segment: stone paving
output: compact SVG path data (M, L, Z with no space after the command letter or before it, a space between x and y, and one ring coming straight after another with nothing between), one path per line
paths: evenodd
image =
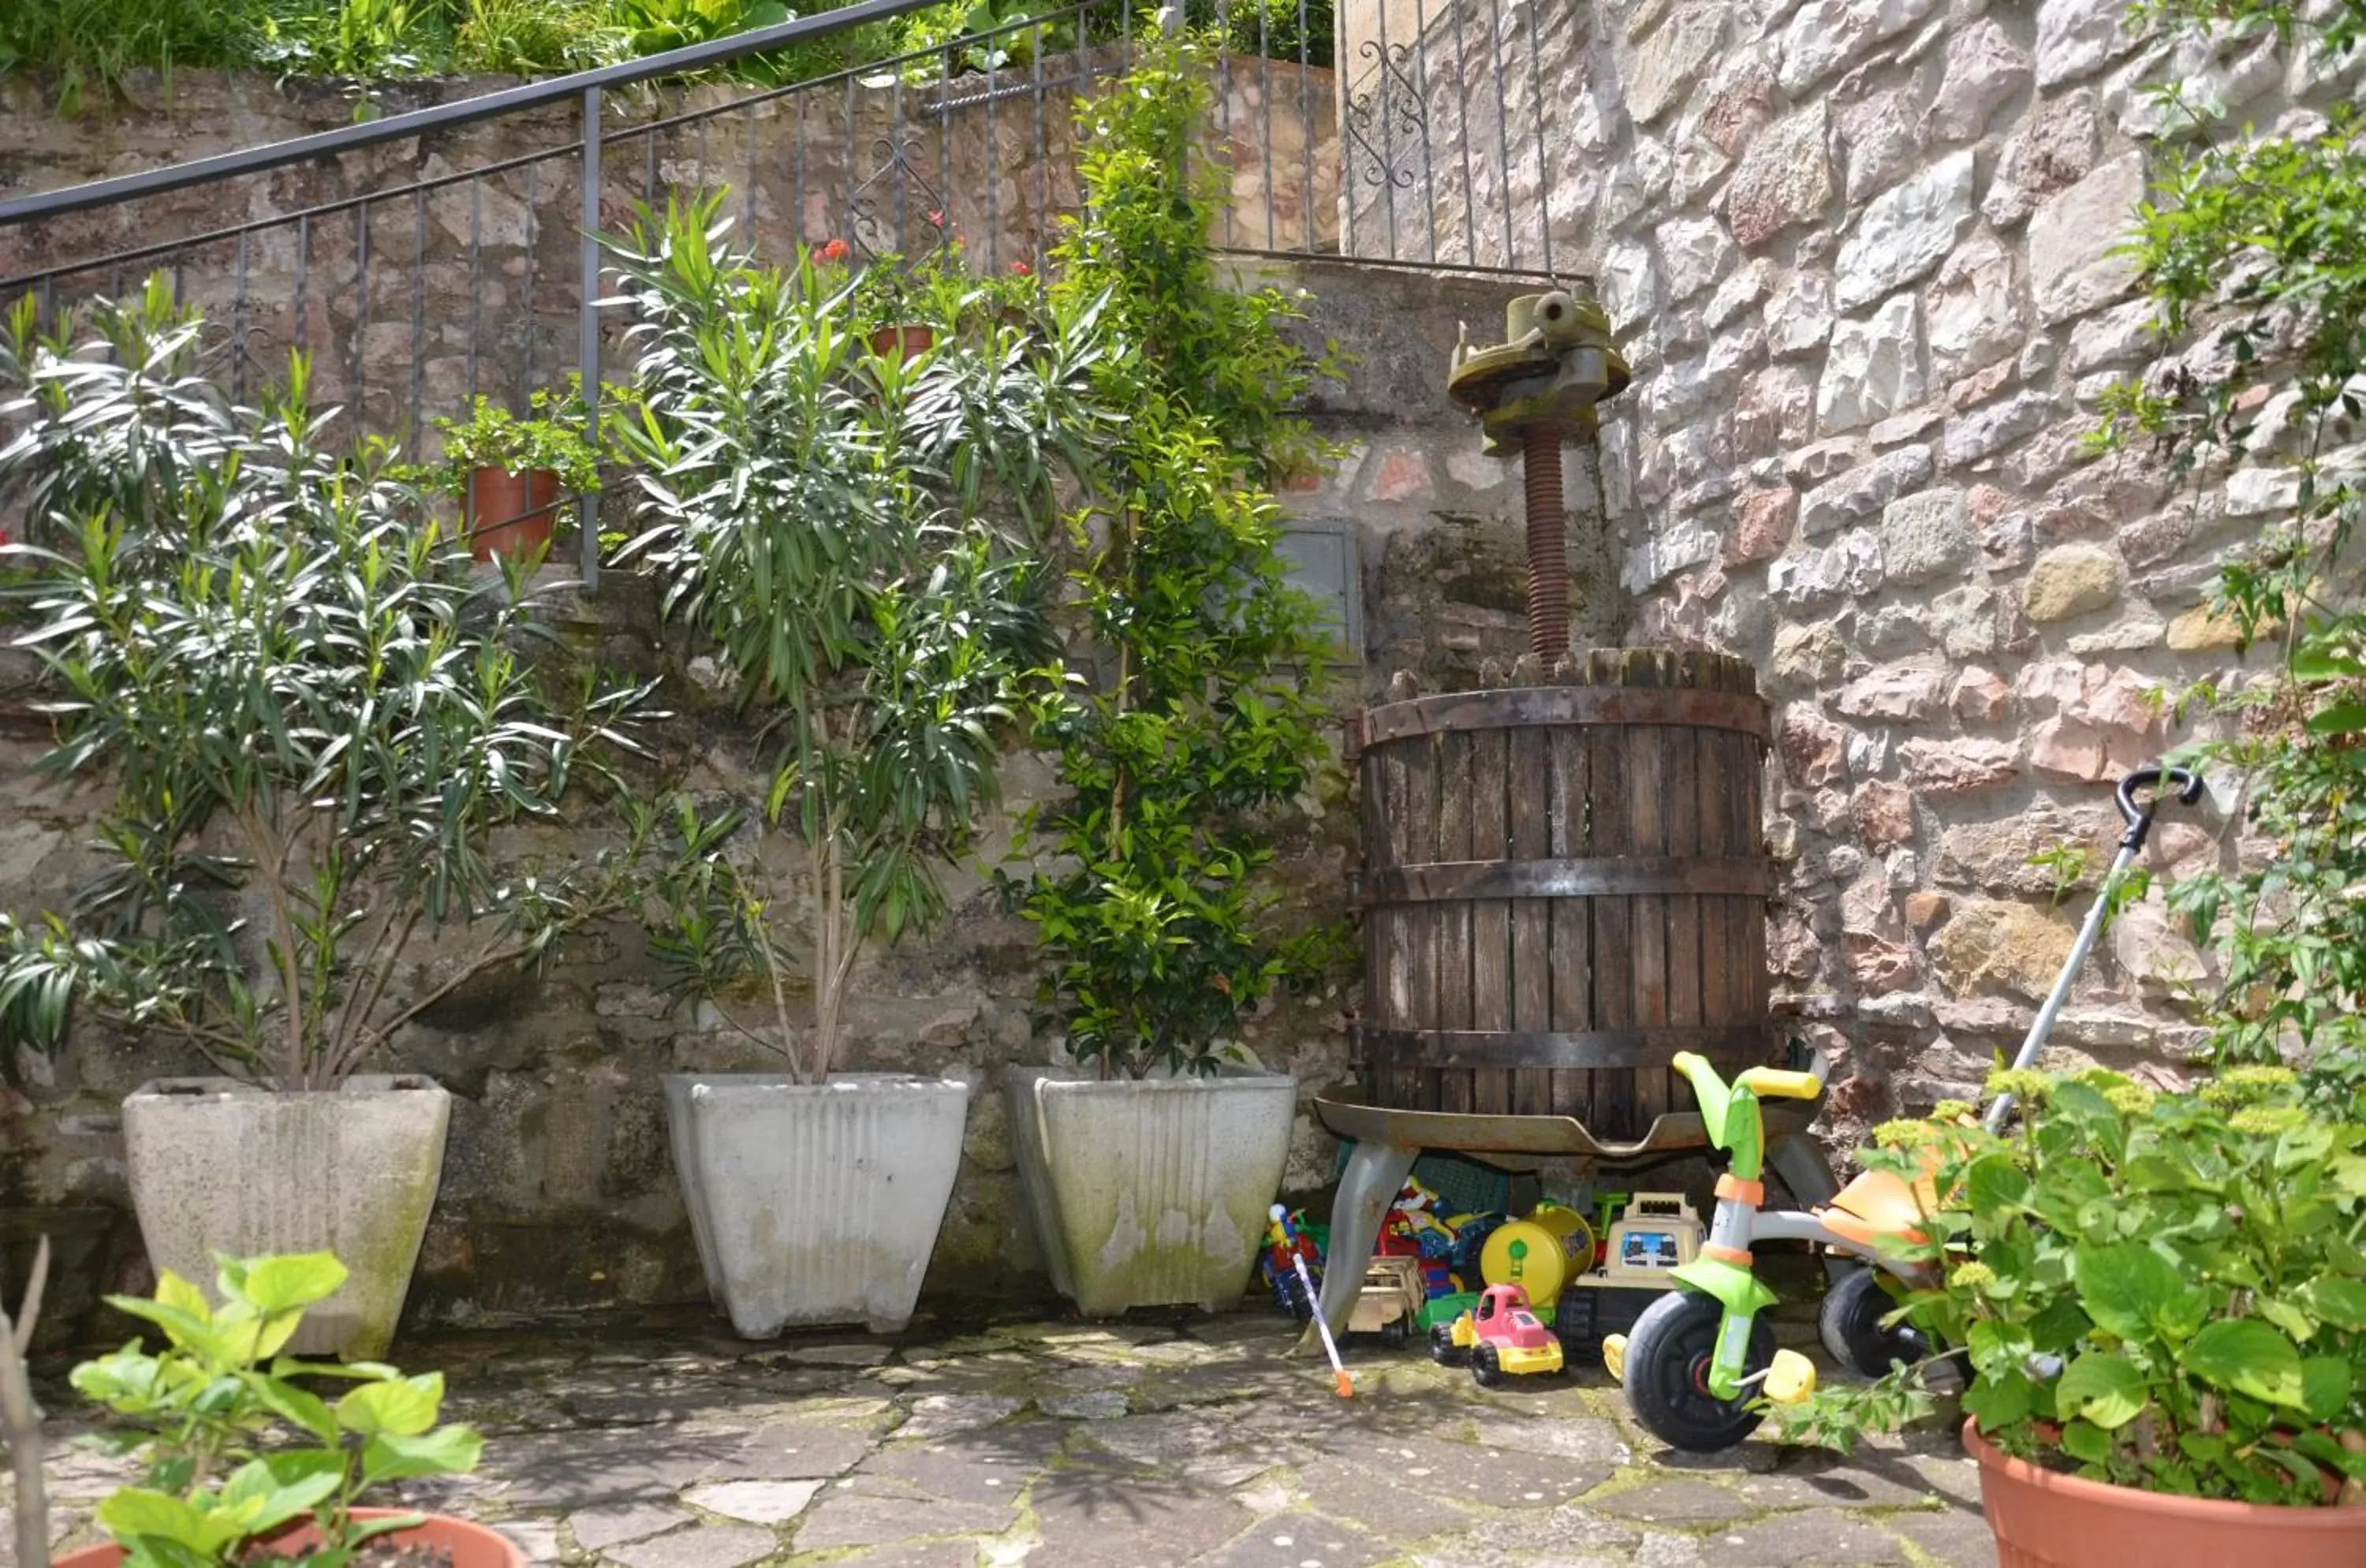
M1634 1427L1598 1364L1489 1393L1418 1354L1353 1347L1357 1398L1339 1402L1323 1365L1286 1357L1294 1331L1275 1314L1247 1312L1111 1325L1031 1322L877 1340L837 1333L757 1346L731 1339L704 1314L642 1320L635 1328L447 1337L408 1342L397 1356L409 1371L440 1366L451 1385L447 1412L485 1430L486 1463L474 1477L411 1487L405 1500L498 1524L538 1563L581 1568L1653 1568L1993 1564L1973 1468L1944 1433L1862 1451L1853 1461L1755 1440L1714 1460L1672 1454ZM69 1441L51 1462L62 1539L89 1540L88 1510L122 1474L121 1464ZM73 1395L59 1392L52 1427L67 1437ZM1783 1337L1805 1349L1812 1330L1786 1321Z

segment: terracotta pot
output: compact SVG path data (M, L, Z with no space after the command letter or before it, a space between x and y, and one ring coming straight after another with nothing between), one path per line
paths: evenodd
M881 328L873 333L868 341L873 353L884 357L893 355L907 363L931 348L935 340L934 327L923 324L905 324Z
M522 556L548 544L562 491L559 477L554 470L539 468L517 472L482 466L470 471L463 502L462 518L474 558L487 561L498 556Z
M505 1537L486 1527L467 1520L430 1514L419 1527L373 1540L389 1541L397 1547L424 1546L448 1554L453 1568L525 1568L526 1561L521 1550ZM125 1555L121 1547L110 1543L81 1549L51 1559L51 1568L118 1568ZM318 1531L309 1522L271 1538L272 1547L281 1551L302 1549L317 1542ZM404 1516L419 1510L361 1507L353 1510L354 1517L364 1520Z
M1977 1461L1985 1512L1997 1541L1999 1568L2116 1568L2135 1562L2157 1568L2354 1568L2366 1562L2366 1508L2281 1506L2154 1494L2061 1474L2001 1453L1966 1422L1964 1443Z

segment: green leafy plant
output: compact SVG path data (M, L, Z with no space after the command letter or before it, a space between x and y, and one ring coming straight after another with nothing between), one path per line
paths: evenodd
M600 454L586 437L580 392L538 389L530 395L529 414L519 417L480 395L466 421L438 419L433 422L443 436L445 459L456 491L465 484L468 470L481 467L518 472L539 468L555 471L567 490L580 494L600 489Z
M2211 717L2220 737L2191 748L2186 758L2215 777L2240 781L2249 829L2271 849L2238 872L2190 876L2169 891L2170 901L2220 953L2222 983L2209 1012L2220 1062L2277 1062L2287 1050L2358 1052L2366 1042L2366 904L2356 897L2366 865L2366 615L2353 548L2366 491L2366 118L2353 95L2287 134L2239 132L2175 83L2160 90L2171 130L2133 244L2163 333L2158 362L2109 398L2105 446L2149 439L2205 492L2238 466L2256 467L2293 497L2290 518L2224 564L2207 604L2264 668L2198 681L2178 696L2180 717ZM2303 7L2258 0L2158 0L2142 13L2186 36L2241 45L2276 34L2287 54L2306 49L2328 70L2355 64L2366 44L2366 0Z
M801 846L813 897L811 939L801 946L815 1021L797 1050L780 907L693 814L680 819L685 860L659 942L685 987L708 995L751 976L767 994L777 1040L801 1078L819 1080L837 1058L850 979L866 942L928 929L944 914L940 869L969 846L980 814L996 800L996 765L1016 682L1044 648L1043 575L1032 545L1053 524L1054 477L1074 467L1090 338L1046 338L1006 329L908 365L864 350L847 322L844 292L806 257L794 272L758 269L727 247L720 195L641 222L631 237L611 241L634 312L639 421L621 436L639 464L639 533L618 556L648 562L664 582L664 609L706 640L741 708L759 720L776 760L760 825Z
M1054 254L1053 314L1096 321L1111 346L1094 377L1096 400L1122 417L1114 424L1072 527L1069 595L1082 606L1104 680L1064 673L1032 707L1036 742L1056 754L1063 796L1029 817L1030 841L1056 857L1007 889L1053 955L1044 997L1074 1055L1110 1071L1217 1070L1222 1044L1279 985L1316 973L1324 933L1285 934L1274 922L1275 892L1257 874L1274 856L1275 814L1312 784L1325 757L1318 685L1326 648L1311 602L1288 588L1277 548L1279 517L1269 489L1322 455L1291 408L1317 369L1282 333L1292 310L1279 293L1236 293L1220 285L1205 235L1220 183L1192 149L1209 101L1201 49L1152 35L1122 86L1079 109L1086 210Z
M281 1356L307 1310L333 1295L347 1277L335 1257L322 1253L220 1261L217 1308L196 1285L165 1270L152 1298L109 1297L111 1306L156 1325L164 1342L152 1353L140 1340L74 1369L73 1385L131 1427L117 1443L144 1460L144 1484L121 1487L99 1504L96 1517L135 1568L191 1568L269 1558L273 1535L309 1518L321 1538L300 1559L320 1568L344 1568L370 1539L420 1523L418 1515L360 1520L352 1510L366 1489L390 1482L469 1472L479 1461L482 1438L465 1425L436 1425L445 1390L441 1373L409 1376L376 1362L322 1366ZM323 1377L355 1384L332 1403L302 1385Z
M449 37L441 6L431 0L344 0L332 7L298 0L264 0L250 10L253 32L245 49L254 63L299 74L372 80L425 74L436 68L446 55Z
M1902 1314L1968 1362L1975 1378L1963 1406L2003 1451L2097 1480L2163 1493L2305 1506L2366 1495L2366 1121L2282 1068L2243 1067L2190 1093L2158 1093L2101 1069L2067 1077L2004 1072L1989 1086L2018 1097L2026 1119L2008 1136L1987 1134L1960 1105L1880 1129L1866 1163L1911 1179L1927 1172L1944 1199L1925 1222L1928 1242L1898 1250L1928 1265L1941 1283L1904 1297ZM1790 1437L1835 1443L1931 1411L1930 1363L1894 1371L1867 1390L1828 1390L1774 1417Z
M535 76L592 69L631 56L633 35L596 0L464 0L457 11L450 51L454 69Z
M0 455L0 495L23 500L30 541L10 550L37 568L32 626L18 640L41 657L62 739L39 764L48 773L110 782L115 802L99 827L106 863L68 909L24 926L0 916L0 1037L54 1046L79 1008L117 1027L176 1034L224 1070L295 1090L342 1083L408 1022L487 972L540 961L566 933L630 903L635 846L587 857L565 849L510 863L491 855L497 832L558 823L569 791L609 784L647 692L526 659L538 607L513 562L497 593L481 592L412 490L381 472L382 452L350 459L323 452L300 355L285 391L258 411L238 409L191 368L199 323L157 278L141 300L100 307L95 346L80 352L73 322L40 337L28 305L12 314L0 362L19 393L0 413L21 433ZM433 984L403 984L431 942L440 960Z

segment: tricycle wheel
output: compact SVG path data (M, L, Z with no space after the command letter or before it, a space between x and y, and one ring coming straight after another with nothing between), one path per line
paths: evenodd
M1467 1353L1454 1342L1451 1324L1442 1324L1434 1326L1430 1332L1430 1348L1433 1360L1443 1366L1459 1366L1464 1364Z
M1631 1410L1644 1428L1680 1451L1718 1452L1736 1446L1761 1424L1763 1414L1748 1407L1757 1396L1753 1387L1733 1401L1719 1399L1708 1391L1708 1376L1725 1309L1718 1301L1693 1291L1676 1291L1662 1296L1641 1314L1629 1335L1624 1363L1624 1381ZM1772 1363L1775 1348L1773 1329L1763 1314L1752 1320L1744 1369L1746 1375L1761 1372Z
M1505 1376L1497 1353L1493 1346L1481 1345L1471 1353L1470 1366L1474 1381L1481 1387L1493 1388L1503 1384Z
M1897 1303L1882 1287L1877 1271L1868 1267L1848 1272L1829 1288L1819 1311L1819 1336L1827 1352L1842 1367L1866 1378L1880 1378L1898 1364L1911 1365L1926 1357L1930 1350L1922 1335L1909 1325L1884 1327L1881 1320L1897 1307Z
M1406 1319L1400 1317L1390 1321L1382 1325L1379 1331L1382 1345L1391 1349L1402 1349L1406 1343L1409 1336L1409 1326Z

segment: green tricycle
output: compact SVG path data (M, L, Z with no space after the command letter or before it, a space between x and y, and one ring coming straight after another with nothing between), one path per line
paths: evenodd
M1913 1181L1885 1171L1865 1171L1815 1212L1763 1210L1763 1137L1758 1103L1764 1096L1813 1100L1822 1089L1820 1073L1752 1066L1727 1084L1707 1059L1682 1052L1671 1063L1691 1084L1707 1137L1731 1157L1718 1183L1709 1235L1694 1260L1670 1271L1680 1287L1645 1308L1628 1334L1604 1339L1606 1368L1626 1388L1631 1410L1643 1427L1678 1450L1710 1453L1736 1445L1762 1422L1764 1404L1803 1402L1816 1387L1814 1364L1795 1351L1777 1349L1764 1311L1776 1298L1753 1271L1752 1247L1758 1240L1807 1241L1867 1264L1840 1272L1827 1292L1819 1316L1820 1339L1837 1364L1870 1378L1924 1358L1933 1348L1910 1325L1885 1323L1897 1305L1879 1278L1887 1272L1910 1289L1927 1284L1930 1267L1896 1257L1894 1244L1924 1242L1926 1217L1940 1209L1929 1175ZM2061 972L2011 1064L2017 1070L2034 1064L2109 912L2112 892L2148 838L2157 807L2171 792L2187 807L2200 801L2203 781L2186 768L2157 767L2133 771L2117 784L2116 800L2126 831ZM1991 1131L2001 1128L2012 1103L2005 1094L1993 1102L1983 1119Z

